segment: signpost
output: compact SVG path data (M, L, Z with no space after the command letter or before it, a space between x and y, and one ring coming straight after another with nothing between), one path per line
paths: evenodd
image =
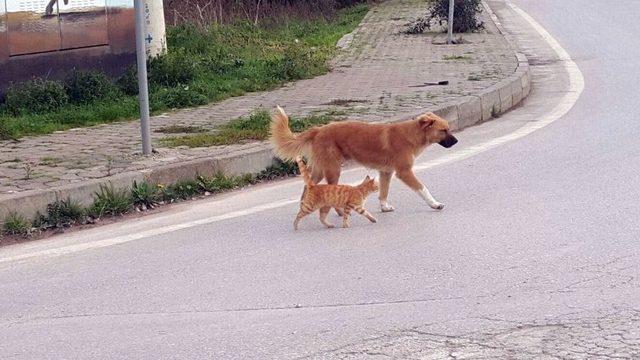
M146 31L144 15L144 7L143 0L134 0L135 9L136 27L137 68L138 72L139 100L141 125L142 151L144 155L150 155L152 151L150 136L149 109L148 78L147 80L147 55L145 45Z
M448 32L447 43L449 44L453 44L453 32L454 12L454 1L456 0L450 0L449 2L449 6L448 27Z

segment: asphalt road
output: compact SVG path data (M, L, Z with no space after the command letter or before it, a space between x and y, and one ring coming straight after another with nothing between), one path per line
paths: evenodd
M115 359L224 358L507 358L640 358L640 150L639 91L640 26L636 1L574 0L514 1L552 34L577 63L584 77L584 91L569 112L555 120L561 107L571 108L579 75L566 73L571 60L560 60L546 40L514 10L498 0L489 2L533 64L534 92L523 106L501 118L459 133L460 144L449 150L432 148L420 160L418 175L447 207L442 213L430 209L395 179L390 199L397 211L380 215L373 197L368 204L380 221L376 224L354 217L351 229L324 230L313 216L304 220L298 233L291 230L302 180L296 179L258 187L216 199L177 206L162 214L0 250L0 359L110 358ZM346 181L358 181L367 171L356 168L345 172ZM534 128L544 118L549 124L523 137L522 127Z

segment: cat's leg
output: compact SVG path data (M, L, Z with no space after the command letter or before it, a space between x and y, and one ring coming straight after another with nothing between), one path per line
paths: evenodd
M365 217L373 223L377 223L377 219L363 207L361 206L355 208L356 212L357 212Z
M319 216L321 223L327 227L328 228L333 228L336 226L330 223L326 220L328 215L331 208L329 207L323 207L319 212Z
M343 222L342 227L344 228L348 228L349 226L349 217L351 209L348 207L347 207L341 212L343 212L342 216L343 218Z
M306 216L310 214L313 211L308 211L307 209L303 209L302 206L298 213L294 222L294 230L298 230L298 225L301 219Z
M334 184L332 185L338 184L341 170L341 164L339 159L330 162L323 167L324 172L324 176L328 184ZM340 216L344 216L343 215L342 209L335 208L336 213Z
M393 173L392 171L386 172L388 171L379 171L380 179L380 186L379 197L381 209L382 212L391 212L395 210L393 206L389 205L387 201L389 190L391 180Z

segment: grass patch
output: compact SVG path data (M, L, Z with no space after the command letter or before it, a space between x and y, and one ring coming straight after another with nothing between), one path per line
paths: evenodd
M269 138L269 133L270 113L265 110L257 110L247 117L243 117L235 119L220 127L214 133L205 133L165 138L161 140L164 145L170 147L184 146L191 147L202 147L217 146L235 144L250 140L263 141ZM335 120L334 116L326 115L311 115L303 118L290 118L290 124L292 131L297 132L303 131L314 126L323 125Z
M196 126L178 125L172 125L166 126L155 130L156 133L173 134L192 133L199 133L206 132L206 129L201 128Z
M14 212L10 212L7 216L4 221L2 232L7 235L18 235L25 236L29 234L31 227L29 221L22 216Z
M334 99L329 102L324 104L324 105L343 106L347 106L354 103L365 103L369 102L367 100L351 99Z
M133 203L129 191L126 189L115 189L112 184L107 185L101 185L99 191L94 194L94 202L89 210L90 214L94 217L99 218L105 215L121 215L127 213L132 209Z
M223 174L219 174L215 176L210 178L198 176L196 180L200 190L212 193L235 189L244 186L253 182L254 177L250 175L234 177L226 176Z
M227 176L221 173L213 176L198 176L194 179L181 181L169 185L142 183L134 182L130 188L115 189L112 184L100 186L100 190L94 194L94 203L88 209L69 199L63 200L57 200L47 206L46 214L37 213L32 223L16 213L11 213L4 219L4 223L0 231L0 239L2 235L17 236L30 236L41 231L65 228L77 225L93 224L101 218L126 214L134 210L145 211L164 204L182 201L235 189L265 181L292 176L299 174L298 166L293 162L286 162L276 159L273 164L257 174L248 174L240 176Z
M161 200L160 188L156 186L150 184L146 182L138 183L135 180L131 189L131 196L132 202L135 207L141 211L154 208L158 205Z
M298 166L295 162L289 161L283 161L276 158L275 163L256 175L255 180L257 181L272 180L285 177L295 176L300 174Z
M473 59L471 56L465 55L448 55L450 56L445 56L444 55L443 60L450 61L469 60L471 60Z
M174 108L193 106L241 95L247 92L272 89L289 81L313 77L328 72L327 61L334 55L336 42L345 34L353 30L368 11L367 5L358 5L339 10L333 18L295 19L262 27L257 27L247 22L221 25L215 24L205 28L190 26L169 27L167 31L169 54L149 62L150 94L151 109L155 113ZM112 89L100 76L93 74L74 74L67 79L66 96L60 95L65 88L51 83L32 83L34 91L28 92L21 86L10 96L11 106L0 106L0 140L11 139L29 135L47 134L55 131L138 118L137 87L135 70L130 70L117 81L117 90ZM47 102L37 102L41 107L30 109L34 99L47 98ZM89 96L87 89L100 89L100 97Z
M50 166L55 166L63 161L61 158L47 156L40 159L39 165Z
M475 74L472 74L468 76L468 81L481 81L482 79L483 78L479 75Z
M33 223L37 223L39 229L68 227L77 224L81 224L85 222L86 214L86 210L78 203L68 198L65 200L58 200L53 203L47 205L47 215L38 215Z

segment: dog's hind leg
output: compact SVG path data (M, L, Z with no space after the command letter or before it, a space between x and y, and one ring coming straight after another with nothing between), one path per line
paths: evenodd
M436 201L427 188L417 179L415 175L411 169L404 169L397 172L397 176L407 185L411 188L424 200L425 200L430 207L437 210L442 210L445 205L437 201Z
M391 212L395 210L393 206L389 205L387 201L389 191L390 183L393 173L393 172L380 171L380 188L379 197L381 209L382 212Z
M328 184L334 185L338 184L341 170L341 165L339 161L328 166L324 166L324 176L326 179ZM335 208L336 213L340 216L343 216L343 209Z

